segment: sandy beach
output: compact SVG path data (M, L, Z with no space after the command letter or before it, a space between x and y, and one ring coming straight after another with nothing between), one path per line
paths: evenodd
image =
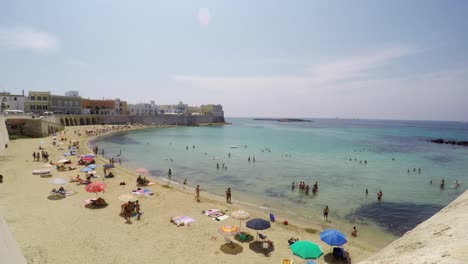
M330 253L331 247L320 241L319 234L323 226L317 224L306 226L292 222L287 226L283 225L281 215L276 216L279 221L272 223L271 228L261 232L274 242L274 250L268 255L254 239L248 242L241 242L231 237L235 244L234 249L225 245L224 237L216 231L220 226L230 224L239 225L239 221L231 218L218 222L202 214L201 211L213 208L224 210L229 214L239 209L244 209L254 217L268 219L268 215L242 206L233 199L233 204L228 204L218 197L203 192L202 185L201 202L195 202L192 182L188 186L168 187L163 181L147 188L154 192L153 196L139 198L143 214L139 222L134 217L131 224L125 223L125 219L119 215L123 202L117 198L136 189L135 181L137 174L118 164L112 171L117 178L103 179L102 165L107 162L98 158L97 181L104 181L107 185L106 192L98 194L110 204L106 208L85 208L83 200L95 197L95 194L86 192L84 186L71 183L64 184L64 188L78 193L59 200L49 197L51 189L59 187L48 183L49 179L31 174L32 170L43 168L43 162L33 162L31 154L41 146L49 152L51 161L57 161L65 151L52 146L52 137L40 139L21 139L10 141L8 150L0 158L0 174L4 174L4 182L0 186L0 211L9 228L29 263L151 263L280 263L282 258L292 258L300 264L302 260L292 254L288 246L288 239L294 237L315 242L321 246L325 255L319 259L318 263L334 263ZM351 255L353 263L363 260L379 250L357 238L350 237L348 230L342 230L348 234L348 242L344 247ZM66 150L69 140L79 140L80 144L79 154L89 153L85 143L93 137L85 135L84 131L88 126L66 128L67 141L61 146ZM79 173L83 178L84 174L78 171L83 167L76 165L78 158L72 155L73 166L77 166L77 170L62 172L54 171L52 178L70 179ZM188 226L177 227L169 221L172 216L187 215L197 220ZM245 228L245 221L242 228L255 237L255 231ZM81 137L75 134L73 130L82 131ZM118 185L122 181L126 182L126 186Z

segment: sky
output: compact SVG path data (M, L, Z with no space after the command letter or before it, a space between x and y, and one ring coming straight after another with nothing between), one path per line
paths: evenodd
M32 1L18 0L12 1L0 0L0 90L15 93L26 91L50 91L58 95L70 90L78 90L84 98L120 98L132 103L156 101L157 105L182 102L192 105L221 103L227 117L271 117L352 118L468 121L468 1L459 0L434 1L430 0L394 1L272 1L157 1L83 0L79 1L53 0Z

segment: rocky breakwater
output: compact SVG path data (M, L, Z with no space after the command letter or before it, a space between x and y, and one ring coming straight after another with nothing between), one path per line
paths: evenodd
M408 232L373 256L363 261L358 264L379 264L402 263L408 264L412 263L457 264L464 264L468 263L467 253L468 247L468 228L465 227L468 220L468 191L466 191L455 200L432 217L417 226L412 230Z
M468 147L468 141L463 141L447 140L439 138L440 139L435 139L427 140L430 142L440 144L444 144L457 145L464 146Z

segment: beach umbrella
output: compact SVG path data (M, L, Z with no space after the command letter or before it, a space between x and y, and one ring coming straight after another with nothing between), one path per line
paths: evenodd
M48 181L49 184L58 185L63 185L67 183L67 181L63 179L59 178L55 178Z
M240 210L233 212L231 215L234 219L238 219L240 222L240 228L242 227L241 225L241 221L244 220L250 219L250 214L248 212L241 210Z
M318 259L319 257L323 255L323 251L321 250L320 246L310 241L304 240L299 240L290 245L290 248L294 255L295 255L303 259Z
M102 182L93 182L87 185L86 184L85 190L88 192L92 193L96 193L96 197L98 192L104 192L107 186Z
M144 174L148 174L149 172L147 169L143 168L138 168L138 169L134 171L137 173Z
M48 163L46 163L42 165L44 166L42 167L47 168L51 168L54 166Z
M219 233L225 236L232 236L236 235L240 233L240 229L236 226L232 225L223 225L218 229L218 233Z
M86 157L82 158L84 161L92 161L95 159L92 157Z
M341 246L347 242L346 236L342 233L336 230L328 229L320 233L320 239L327 244L331 246Z
M246 226L251 229L256 230L264 230L270 228L270 222L266 220L258 218L254 218L256 219L252 219L246 222Z
M125 202L129 202L129 201L133 202L137 200L136 197L130 194L124 194L120 196L119 195L118 199Z
M93 169L91 168L86 167L82 169L81 168L80 172L86 172L93 171Z
M97 168L97 165L95 164L91 164L86 167L89 168L93 169L93 170Z
M252 219L246 222L246 226L249 228L257 231L257 237L258 235L258 230L264 230L270 228L270 222L266 220L258 218L254 218L256 219Z
M104 163L103 168L108 169L116 167L114 165L109 163L110 164L105 164Z

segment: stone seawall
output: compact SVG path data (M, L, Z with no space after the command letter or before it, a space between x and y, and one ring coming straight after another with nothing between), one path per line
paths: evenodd
M224 117L220 116L202 115L195 116L179 115L168 115L146 116L115 115L58 115L54 117L56 122L65 126L89 125L106 124L131 124L138 123L148 125L154 124L155 125L186 125L191 126L206 123L224 123Z
M0 116L0 154L2 154L5 149L6 144L8 144L9 138L8 132L6 126L6 121L4 117L2 116Z
M468 229L466 225L468 222L468 191L466 191L455 200L432 217L417 226L373 256L364 261L358 263L361 264L379 264L402 263L408 264L412 263L457 264L464 264L468 263L467 251L468 249Z
M21 118L8 118L6 121L6 126L10 137L14 136L23 137L21 136L32 137L45 137L55 132L63 130L64 126L63 126L58 123L53 119L43 119Z

